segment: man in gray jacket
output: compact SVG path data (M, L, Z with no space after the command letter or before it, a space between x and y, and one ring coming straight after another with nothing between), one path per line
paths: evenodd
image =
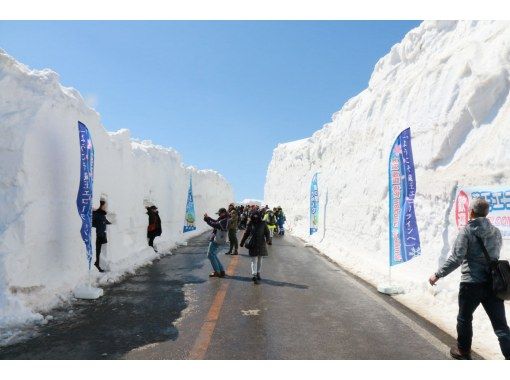
M481 238L492 260L499 260L502 243L502 237L500 231L490 223L486 217L489 212L489 204L484 198L476 198L470 206L470 219L468 223L459 233L454 245L452 254L436 273L429 278L430 285L435 285L439 278L445 277L460 266L462 274L459 293L459 311L457 319L457 347L452 347L450 351L451 355L454 359L471 359L472 327L473 313L481 303L488 315L499 341L502 352L506 359L510 359L510 330L507 324L504 305L504 301L498 298L492 290L490 267L483 253L482 247L478 241L477 237Z

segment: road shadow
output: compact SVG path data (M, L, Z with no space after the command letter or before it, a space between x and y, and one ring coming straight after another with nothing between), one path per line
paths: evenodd
M262 278L259 283L262 284L266 284L272 286L282 287L286 287L300 289L307 289L310 287L307 285L297 284L286 282L279 281L268 279ZM239 281L244 282L252 282L252 277L242 276L234 275L236 276L226 276L224 279Z
M134 275L128 275L120 282L104 287L105 295L99 299L94 301L76 300L70 305L54 309L50 313L55 318L46 325L38 326L35 336L25 341L0 348L0 359L117 359L133 349L150 344L178 339L179 332L174 323L182 316L182 312L188 307L188 301L184 289L187 285L203 283L205 280L193 274L204 265L205 259L198 261L193 256L177 254L163 257L152 265L139 268Z

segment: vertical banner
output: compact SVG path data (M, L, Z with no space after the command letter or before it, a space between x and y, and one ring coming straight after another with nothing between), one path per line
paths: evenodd
M396 139L391 150L389 160L389 234L390 256L390 266L396 265L410 260L421 253L419 234L415 216L414 201L416 190L416 184L415 171L411 143L411 137L410 128L406 128Z
M469 222L470 202L476 198L484 198L490 205L488 218L494 226L500 229L503 239L510 239L510 186L477 186L475 187L464 187L459 189L455 204L455 217L457 226L459 229L465 226Z
M183 228L183 233L184 233L196 230L195 222L196 218L195 217L195 213L193 196L192 187L192 180L190 175L190 180L188 193L187 198L185 218L185 224Z
M318 180L318 172L313 177L311 182L310 197L310 235L312 235L318 231L319 225L319 203Z
M88 264L90 271L92 258L92 244L91 239L92 217L93 175L94 177L94 150L90 134L86 126L82 123L78 121L78 126L80 150L80 180L77 198L77 206L78 212L82 221L81 231L81 235L86 247Z

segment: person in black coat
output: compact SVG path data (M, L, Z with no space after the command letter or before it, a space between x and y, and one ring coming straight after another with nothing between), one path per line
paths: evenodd
M266 241L268 245L272 245L272 243L269 230L266 224L262 219L259 210L252 213L249 223L241 241L240 246L243 247L247 243L247 249L249 249L249 253L251 260L251 264L252 280L256 285L261 278L260 273L261 271L262 257L268 256L268 251L266 245Z
M105 271L100 267L100 256L102 244L106 244L107 242L106 226L111 224L106 217L107 213L105 209L106 203L103 199L102 201L101 199L99 208L93 211L93 221L92 225L96 230L96 260L94 264L100 273Z
M157 207L153 205L147 208L148 220L147 234L148 242L149 246L153 247L154 251L158 252L154 245L153 245L155 237L161 236L162 232L161 221Z

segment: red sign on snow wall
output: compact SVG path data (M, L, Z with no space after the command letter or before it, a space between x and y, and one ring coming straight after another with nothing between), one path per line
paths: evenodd
M477 187L463 188L459 190L455 203L455 214L456 224L459 229L463 227L467 224L469 219L470 203L473 199L481 197L485 199L489 202L490 208L488 218L494 226L500 229L504 239L510 239L510 186L508 187Z

